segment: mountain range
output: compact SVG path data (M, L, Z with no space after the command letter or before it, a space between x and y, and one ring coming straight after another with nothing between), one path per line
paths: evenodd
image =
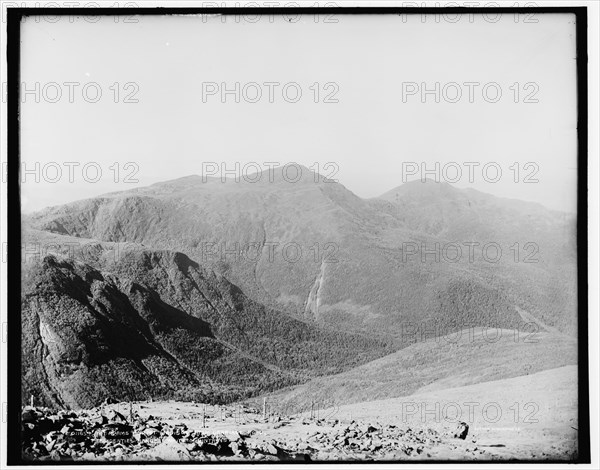
M23 219L24 254L31 247L42 247L40 255L23 261L23 394L41 396L45 402L70 406L91 406L110 396L126 399L169 397L219 402L230 401L346 373L387 359L431 338L474 327L518 331L552 331L552 338L575 338L577 331L576 216L546 209L542 205L507 199L431 181L406 183L373 199L361 199L342 185L302 168L302 178L295 183L262 175L254 182L192 176L45 209ZM540 369L564 366L564 359L540 361ZM483 353L489 356L508 350L488 345ZM432 368L439 355L426 360ZM538 347L535 355L544 356L544 347ZM509 365L519 359L513 354L507 360Z

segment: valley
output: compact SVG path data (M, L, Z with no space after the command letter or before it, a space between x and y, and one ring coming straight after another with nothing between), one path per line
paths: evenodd
M342 186L305 170L306 178L293 184L275 179L268 183L226 183L210 178L190 177L47 209L26 217L23 224L22 361L22 401L34 398L36 420L57 410L96 410L105 400L132 404L166 421L172 407L197 415L197 407L249 411L248 429L214 416L209 419L211 430L264 432L264 442L253 447L247 438L224 441L215 448L196 443L208 431L196 430L198 417L185 420L186 436L165 434L150 447L133 438L118 451L108 443L84 453L87 458L181 459L359 459L393 460L470 458L486 460L518 458L571 459L577 453L567 423L576 418L576 404L561 411L560 420L546 428L504 426L470 420L470 441L451 436L456 423L407 421L405 414L420 414L420 403L437 407L486 399L499 403L504 414L519 399L513 413L527 414L533 404L512 393L532 387L538 408L557 414L556 396L568 393L561 373L573 374L577 363L576 257L574 218L542 208L430 182L406 184L375 199L362 200ZM77 458L84 455L65 438L57 458ZM53 458L52 449L37 447L28 449L33 458ZM305 447L306 431L319 441ZM488 246L502 255L490 261ZM468 247L458 258L448 253Z

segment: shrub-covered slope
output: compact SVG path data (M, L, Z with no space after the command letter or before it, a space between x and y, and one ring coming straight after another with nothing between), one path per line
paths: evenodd
M338 183L329 181L303 168L303 178L294 183L265 175L256 183L189 177L47 209L31 216L27 221L31 227L77 237L87 237L105 241L141 243L154 249L178 251L226 276L252 299L304 319L345 331L351 330L399 339L406 324L423 323L448 326L465 321L471 324L520 328L520 318L515 312L515 304L562 331L575 334L577 322L575 220L537 205L516 202L436 183L409 183L377 199L363 200ZM503 251L498 262L484 260L480 247L489 242L499 245ZM456 263L443 258L447 243L458 243L464 251ZM478 243L472 260L466 243ZM421 248L437 251L438 255L421 256ZM407 243L420 251L415 255L407 254ZM534 264L527 257L537 248Z
M360 336L322 330L265 307L247 298L239 289L224 278L204 269L181 253L151 251L139 246L129 246L129 251L115 257L115 244L104 244L91 240L73 250L73 239L36 232L28 237L29 244L52 248L53 254L46 252L24 263L22 303L23 379L23 398L33 394L41 402L70 406L93 406L108 398L120 399L175 398L223 402L305 380L316 373L334 373L364 362L390 351L386 344Z

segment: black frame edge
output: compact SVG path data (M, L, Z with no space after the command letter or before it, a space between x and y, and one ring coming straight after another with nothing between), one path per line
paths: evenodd
M502 7L498 8L482 7L360 7L240 8L236 7L220 8L177 7L128 8L7 8L7 219L13 223L7 231L8 247L16 247L7 252L7 292L7 310L11 315L7 327L7 465L102 465L121 464L140 465L156 463L135 461L127 462L55 462L51 461L31 462L22 459L20 422L21 398L21 214L19 179L20 175L20 31L22 18L35 15L83 16L96 15L101 16L131 14L137 15L204 14L280 14L292 12L296 14L398 14L449 13L570 13L576 16L577 82L577 136L578 166L577 202L578 329L578 458L572 461L543 461L515 460L508 463L591 463L589 388L589 341L588 316L589 312L588 243L588 61L587 35L588 31L587 6L563 6L559 7ZM503 463L488 461L461 461L468 464ZM343 464L360 462L337 461L333 462L317 462ZM198 462L178 462L182 464L198 465ZM442 463L438 461L413 462L414 463ZM381 461L373 463L388 464L393 462ZM449 464L458 462L441 461Z
M7 418L7 465L21 464L20 417L21 392L21 317L20 300L21 278L21 213L19 180L20 156L19 108L20 92L19 88L20 76L20 29L22 12L7 8L7 39L6 50L8 67L7 68L7 220L13 223L11 228L7 230L7 246L13 249L7 250Z

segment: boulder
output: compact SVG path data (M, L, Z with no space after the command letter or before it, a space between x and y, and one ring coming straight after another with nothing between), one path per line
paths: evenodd
M119 423L126 423L127 421L124 415L114 410L110 410L108 414L108 420L112 422Z
M456 428L453 433L453 437L456 438L462 439L466 439L469 429L469 428L468 424L464 422L459 422L461 423L458 423Z

